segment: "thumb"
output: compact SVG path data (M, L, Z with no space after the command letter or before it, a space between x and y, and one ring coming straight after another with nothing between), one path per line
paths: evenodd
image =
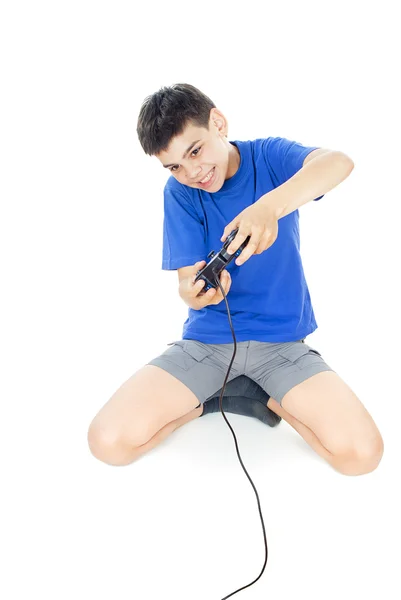
M193 265L192 280L194 280L198 271L206 265L206 261L204 260L202 260L197 262Z
M195 273L206 264L206 262L205 260L201 260L201 261L196 262L193 267L193 269Z

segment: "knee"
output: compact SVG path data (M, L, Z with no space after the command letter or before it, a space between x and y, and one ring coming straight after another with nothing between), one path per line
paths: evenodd
M384 451L384 443L380 433L374 440L367 442L355 447L340 459L338 465L338 470L343 474L356 476L371 473L377 468L381 461Z
M126 444L124 444L119 435L111 429L104 428L94 421L90 425L87 434L87 439L90 451L94 457L107 464L114 466L122 466L131 463L133 460L132 452Z

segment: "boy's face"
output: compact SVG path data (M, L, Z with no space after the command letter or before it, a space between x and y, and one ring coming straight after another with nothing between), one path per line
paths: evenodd
M214 108L210 112L209 129L199 127L189 123L182 134L173 138L167 150L156 155L161 162L181 184L194 188L206 190L211 193L219 191L223 185L225 180L233 176L237 170L240 162L239 153L235 146L229 143L226 137L227 133L227 122L221 112Z

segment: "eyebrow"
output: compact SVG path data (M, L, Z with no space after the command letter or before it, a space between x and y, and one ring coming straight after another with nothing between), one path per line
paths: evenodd
M184 153L182 159L185 159L186 155L190 152L195 145L201 141L202 140L196 140L190 145ZM177 163L170 163L172 164L162 165L166 168L171 167L169 166L173 166Z

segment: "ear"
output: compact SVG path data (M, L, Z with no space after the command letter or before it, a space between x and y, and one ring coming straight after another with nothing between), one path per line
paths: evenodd
M228 125L227 120L221 111L216 108L212 108L210 112L209 128L215 128L219 134L223 136L227 136L228 129Z

